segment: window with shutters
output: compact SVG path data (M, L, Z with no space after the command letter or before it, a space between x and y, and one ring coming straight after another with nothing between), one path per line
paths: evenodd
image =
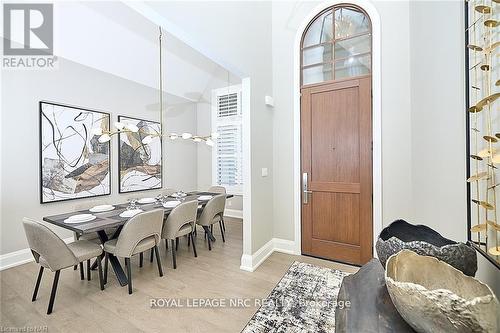
M224 186L229 193L236 194L241 194L243 182L242 165L242 125L241 102L241 85L236 85L228 87L214 90L212 96L212 130L219 134L213 149L213 184L216 185Z

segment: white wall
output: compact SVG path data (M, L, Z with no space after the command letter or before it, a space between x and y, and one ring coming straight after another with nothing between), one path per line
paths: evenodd
M92 207L94 198L39 205L39 112L38 103L41 99L107 111L112 114L111 121L116 121L118 115L126 115L153 120L159 120L158 110L150 105L158 105L158 91L154 89L60 58L58 70L48 71L2 71L1 110L2 115L1 130L1 180L1 240L0 255L25 248L27 244L22 226L22 217L28 216L39 220L43 217L79 208ZM187 142L167 142L164 161L165 187L176 187L188 190L197 188L196 177L196 146ZM166 120L167 130L196 130L196 114L194 105L178 104L168 111ZM99 198L99 201L118 202L125 202L127 198L148 195L155 195L160 191L150 191L118 195L117 158L117 137L112 140L111 171L112 195ZM59 228L54 229L63 237L69 237L70 233ZM173 102L173 96L165 95L166 100ZM183 100L176 98L177 103Z
M463 23L462 2L446 1L441 2L415 1L373 1L380 15L382 30L382 124L383 200L383 222L385 226L397 218L403 218L411 222L427 224L449 238L461 241L466 241L465 182L465 148L464 92ZM293 118L293 45L297 29L301 21L318 2L273 2L273 89L275 102L274 115L274 167L277 172L274 178L274 237L293 240ZM499 294L500 272L478 254L479 270L477 276L491 286Z
M271 2L259 2L255 1L241 2L218 2L214 1L204 2L195 1L191 2L171 1L167 2L147 2L149 6L171 23L181 28L198 45L208 50L219 59L223 59L228 69L237 68L242 77L250 77L251 87L251 109L250 113L251 143L251 163L245 162L251 170L251 222L251 233L252 241L249 247L250 255L270 240L273 236L273 178L275 173L273 169L273 113L264 105L264 95L272 95L272 47L271 24ZM261 170L264 166L269 169L269 177L261 177Z
M408 218L412 217L411 150L409 69L409 5L407 1L375 1L375 5L380 14L382 43L381 65L382 75L382 179L383 223L386 225L396 218ZM274 168L279 171L274 178L274 237L294 240L293 217L293 69L293 48L297 29L301 22L319 2L304 2L288 1L286 2L273 2L273 89L275 102L274 115Z
M411 96L412 170L414 222L428 225L448 238L465 242L467 237L466 204L465 100L464 23L464 7L462 1L444 1L422 2L410 3ZM478 269L477 277L488 284L500 295L500 271L478 253Z

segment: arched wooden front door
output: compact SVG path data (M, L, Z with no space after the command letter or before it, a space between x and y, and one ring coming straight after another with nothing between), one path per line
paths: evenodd
M371 23L366 13L356 6L342 4L332 7L317 15L307 27L302 39L301 50L301 156L302 182L302 254L310 255L360 265L365 263L372 258L372 121L371 75Z

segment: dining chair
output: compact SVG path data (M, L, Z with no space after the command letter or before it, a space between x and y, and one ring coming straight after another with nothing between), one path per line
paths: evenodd
M83 240L77 241L67 244L51 230L44 225L34 220L27 218L23 218L23 224L28 242L30 248L35 260L40 266L40 268L32 298L32 302L36 299L44 268L48 268L55 273L48 307L47 314L52 313L55 298L60 274L61 270L78 264L93 258L100 258L103 252L101 247L94 243ZM104 285L101 260L98 260L98 265L100 285L101 290L104 290Z
M226 194L226 188L222 186L211 186L208 190L208 192L215 193ZM226 231L226 229L224 220L222 220L222 227L224 231L225 233ZM211 226L213 232L213 225L212 227Z
M161 234L164 214L163 209L156 209L146 212L140 213L129 219L124 225L118 238L107 241L104 245L105 258L104 273L104 283L107 283L107 277L109 253L119 257L125 258L125 264L127 269L128 283L128 293L132 295L132 279L130 258L134 255L139 254L150 249L155 252L160 278L163 274L158 248L158 244L161 238Z
M220 194L215 196L207 202L200 215L197 219L196 224L205 227L210 227L214 224L218 223L221 231L223 242L225 241L224 231L222 225L224 218L224 213L226 198L225 194ZM207 237L208 240L209 250L211 250L211 241L210 237Z
M75 232L73 232L74 241L83 240L89 241L94 243L98 245L101 245L102 243L97 233L95 233L79 234ZM105 231L109 239L113 238L114 233L117 231L117 228L107 228L109 229L105 229ZM87 262L87 278L90 282L91 278L91 264L89 259ZM84 273L83 262L79 264L80 268L80 276L81 280L84 280ZM76 270L78 266L74 266L74 270ZM97 262L94 262L94 268L96 263Z
M208 190L208 192L215 193L226 194L226 188L222 186L211 186Z
M185 202L175 207L170 213L164 222L162 232L162 240L163 238L168 246L168 240L171 242L172 252L173 268L176 269L176 253L178 245L178 238L187 235L188 237L188 246L190 239L192 241L194 256L197 257L195 242L193 237L193 233L196 221L198 204L197 200ZM168 247L167 248L167 254L168 252Z

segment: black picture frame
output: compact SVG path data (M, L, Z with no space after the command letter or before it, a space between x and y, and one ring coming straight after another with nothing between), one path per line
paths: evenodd
M160 182L159 187L147 188L140 189L134 190L129 190L125 191L122 189L121 162L121 137L122 133L117 134L118 144L118 192L121 194L155 190L159 190L163 188L163 141L161 136L159 137L160 143ZM129 119L137 121L142 121L158 125L161 130L161 126L160 122L139 118L129 116L125 115L118 115L118 122L122 122L123 119Z
M110 126L111 114L107 112L85 107L82 107L64 103L42 100L38 102L39 110L39 200L40 204L46 204L69 201L81 199L85 199L106 196L111 195L112 191L111 190L111 167L112 161L111 146L110 142L107 142L108 148L108 171L109 183L107 189L107 193L94 195L88 195L49 201L44 200L43 181L43 134L43 105L49 105L68 108L89 112L98 113L107 116L108 120L108 129Z
M464 0L464 20L466 29L465 30L465 46L464 44L465 64L465 107L464 114L465 112L466 136L466 157L465 155L466 163L466 180L471 176L470 145L470 119L468 110L470 102L470 83L469 74L470 76L469 68L470 64L469 59L469 51L468 47L469 41L469 22L469 3ZM467 239L469 244L478 252L489 261L497 268L500 269L500 263L492 258L492 257L472 240L472 234L471 230L472 224L472 208L471 186L470 182L466 182L466 192L467 224ZM480 245L487 245L481 242Z

